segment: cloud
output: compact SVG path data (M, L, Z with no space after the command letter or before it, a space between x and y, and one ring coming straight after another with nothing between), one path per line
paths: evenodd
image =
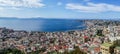
M57 5L60 6L62 5L62 2L58 2Z
M17 10L23 10L21 8L13 7L9 8L6 9L10 9Z
M66 4L66 9L77 10L75 11L84 12L95 13L102 12L106 12L111 11L116 12L120 12L120 6L113 5L111 4L101 3L97 4L88 2L86 5L76 4L72 3Z
M33 8L42 7L46 5L42 3L41 4L42 0L0 0L0 6L5 7L23 7L32 8L35 7Z
M0 11L1 10L4 8L0 7Z

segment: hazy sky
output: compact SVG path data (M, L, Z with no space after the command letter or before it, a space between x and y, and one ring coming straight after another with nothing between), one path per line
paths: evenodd
M53 18L120 18L120 0L0 0L0 17L15 17L24 18L22 17L26 18L33 17L38 17Z

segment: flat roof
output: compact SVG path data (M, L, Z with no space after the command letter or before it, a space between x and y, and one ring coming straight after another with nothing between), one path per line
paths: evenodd
M117 46L116 49L120 50L120 46Z
M108 47L112 45L112 43L103 43L102 46Z

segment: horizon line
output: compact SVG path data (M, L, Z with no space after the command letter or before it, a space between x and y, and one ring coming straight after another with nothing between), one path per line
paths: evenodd
M80 17L82 18L73 17L75 18L68 18L64 17L66 18L60 17L62 18L56 17L0 17L1 20L1 18L6 19L4 18L8 19L6 18L11 19L11 18L18 19L41 19L39 18L44 19L120 19L120 18L88 18L82 17L84 18Z

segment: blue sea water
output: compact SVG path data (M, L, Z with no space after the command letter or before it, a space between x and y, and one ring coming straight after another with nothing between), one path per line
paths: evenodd
M86 26L85 26L83 21L81 20L77 21L79 20L75 20L63 19L41 19L37 18L39 19L0 19L0 27L5 27L10 29L19 30L34 31L50 32L59 31L65 31L72 30L76 30L81 29L79 30L86 28Z

